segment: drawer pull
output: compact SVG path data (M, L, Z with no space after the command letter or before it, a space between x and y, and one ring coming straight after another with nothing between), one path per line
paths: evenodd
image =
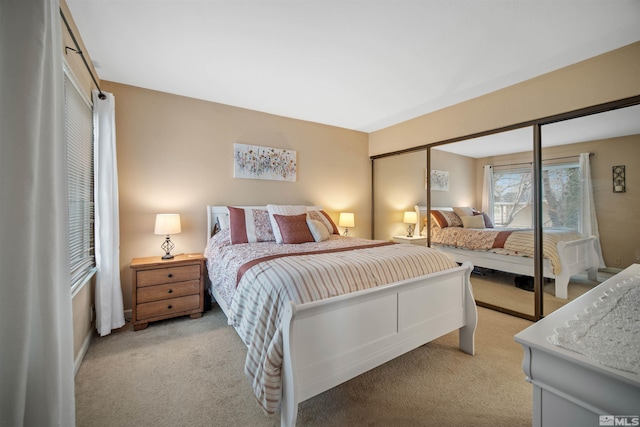
M168 291L169 294L173 293L173 291L174 290L170 289Z
M168 309L172 309L172 305L170 305L172 304L168 305L167 309L168 307Z
M168 278L172 278L173 276L172 272L171 274L170 272L168 275Z

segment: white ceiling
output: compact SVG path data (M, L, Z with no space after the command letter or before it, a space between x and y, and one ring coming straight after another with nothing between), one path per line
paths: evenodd
M541 126L541 139L543 148L548 147L640 134L640 105L633 106ZM467 140L437 147L436 149L475 158L481 158L514 153L529 152L533 151L533 133L532 126L514 130Z
M640 0L380 0L283 0L279 1L211 0L66 0L101 79L152 89L279 115L369 132L496 90L640 40Z

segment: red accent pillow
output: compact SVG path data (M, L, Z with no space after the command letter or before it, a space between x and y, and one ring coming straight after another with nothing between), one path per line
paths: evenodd
M316 242L307 224L307 214L293 215L282 215L274 214L273 216L277 223L281 234L283 243L288 244L296 244L308 242Z
M431 216L437 225L442 228L451 227L462 227L462 222L460 218L456 213L452 211L438 210L431 210Z
M232 244L274 241L275 239L271 225L268 212L260 209L247 209L228 206L229 214L229 222L230 236Z

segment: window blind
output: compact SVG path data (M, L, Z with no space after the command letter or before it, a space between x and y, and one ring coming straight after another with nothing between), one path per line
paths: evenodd
M95 262L94 227L94 161L93 138L93 116L91 107L85 100L67 75L65 73L65 135L67 146L68 191L69 215L69 240L71 285L73 289L81 284L94 272Z

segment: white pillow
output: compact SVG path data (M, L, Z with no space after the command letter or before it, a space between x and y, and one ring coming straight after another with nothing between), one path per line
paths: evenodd
M478 215L474 216L464 216L460 217L462 221L464 229L465 228L483 229L487 227L485 227L484 217L481 215Z
M328 230L330 234L340 234L337 227L333 221L327 213L319 206L309 206L307 208L308 214L308 218L311 219L317 220L324 224Z
M330 234L326 226L319 220L307 219L307 224L315 241L318 242L323 241L329 239Z
M283 239L278 224L273 215L275 214L282 215L294 215L307 214L307 210L306 206L302 205L267 205L267 209L269 213L270 221L272 225L273 231L274 236L277 243L283 243Z

